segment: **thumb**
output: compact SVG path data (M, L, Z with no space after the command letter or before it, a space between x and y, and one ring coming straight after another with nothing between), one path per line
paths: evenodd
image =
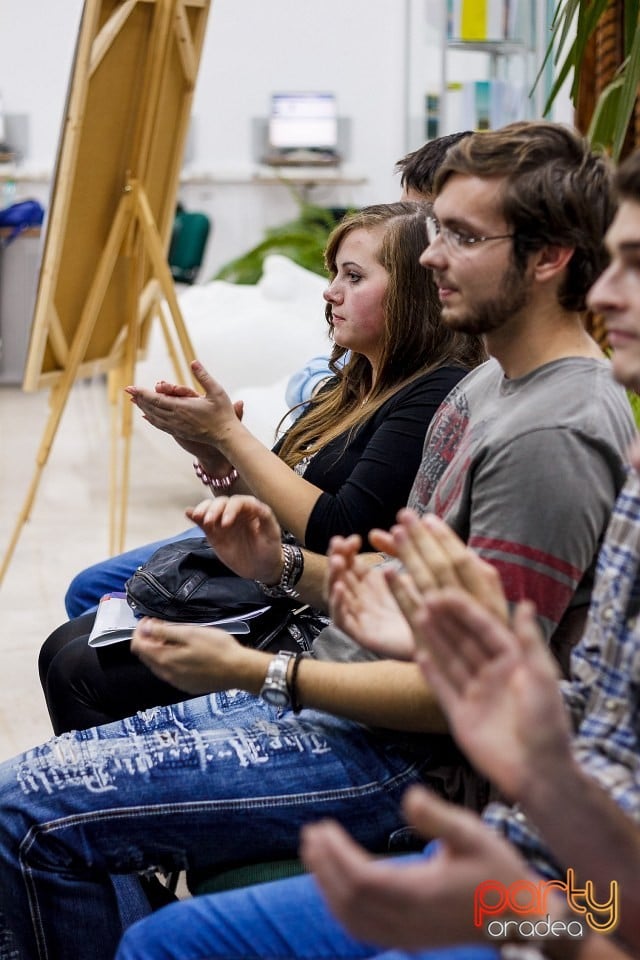
M207 396L216 385L215 381L204 367L200 361L196 360L191 363L191 371Z
M445 842L451 851L463 854L472 853L482 848L487 828L476 814L462 807L446 802L433 792L423 787L415 786L407 790L403 799L403 809L408 822L417 829L426 840L436 838Z
M243 420L244 408L244 400L235 400L233 405L236 415L239 420Z

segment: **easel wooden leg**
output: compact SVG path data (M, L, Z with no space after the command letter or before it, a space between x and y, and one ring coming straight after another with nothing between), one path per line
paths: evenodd
M122 552L125 548L131 453L132 425L132 411L130 402L125 398L123 389L126 384L130 383L132 378L124 368L119 368L109 373L109 399L111 414L111 433L110 444L111 448L109 494L109 551L111 555Z
M185 368L176 346L164 311L163 304L159 303L157 306L156 313L162 329L169 356L173 366L177 382L186 384L188 380L193 378L190 370Z
M108 543L109 553L112 557L117 551L116 522L115 504L117 503L120 447L119 441L120 437L120 418L119 414L121 398L121 381L117 369L108 374L108 399L110 414L110 451L109 474L109 539Z
M184 356L189 363L195 359L193 347L185 326L184 321L177 300L173 279L167 262L149 203L145 193L138 183L133 183L133 188L135 196L135 202L145 241L145 247L149 256L155 275L158 280L173 320L175 330ZM169 345L168 329L166 327L166 319L163 315L163 330ZM174 363L178 356L171 352L172 359Z

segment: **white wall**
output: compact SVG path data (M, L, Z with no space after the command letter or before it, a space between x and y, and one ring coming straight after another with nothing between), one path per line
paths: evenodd
M403 150L403 51L404 5L400 0L280 0L213 0L194 103L196 126L194 167L211 171L248 171L251 167L250 120L267 114L270 93L275 89L331 89L337 93L340 113L353 119L353 166L372 179L374 195L393 195L391 167ZM35 168L50 167L54 157L77 30L82 7L82 0L0 0L0 90L7 113L29 113L32 122L28 163Z
M345 175L367 178L365 187L317 188L308 194L312 200L329 205L344 206L395 199L399 190L392 174L395 162L404 152L403 58L404 52L404 4L396 0L255 0L213 0L194 104L194 170L212 169L221 174L246 173L250 175L256 168L252 160L251 119L267 116L271 91L294 89L328 89L336 92L340 115L351 119L351 154L342 169ZM215 228L202 275L261 239L265 225L285 220L296 212L295 202L283 187L257 187L247 184L188 188L181 193L188 208L212 210Z
M82 6L81 0L64 0L60 2L48 2L44 0L0 0L0 91L6 112L12 114L27 114L30 119L28 164L38 170L50 170L53 165L63 112L68 79Z
M194 142L193 171L224 175L249 176L256 170L251 155L251 118L266 115L272 90L326 88L336 92L340 114L352 120L351 155L343 173L368 178L365 188L318 189L312 193L313 200L334 205L391 200L397 196L397 183L392 174L395 161L405 152L403 86L404 2L397 0L220 0L213 0L194 102ZM31 170L50 171L53 167L74 47L82 6L81 0L0 0L0 89L6 113L30 115L30 149L23 165ZM209 211L215 224L207 260L207 272L259 239L266 224L285 219L296 209L293 200L283 188L217 185L189 187L182 197L189 207Z

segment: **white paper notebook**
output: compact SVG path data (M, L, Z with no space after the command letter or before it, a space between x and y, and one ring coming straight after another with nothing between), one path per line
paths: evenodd
M89 646L100 647L124 641L130 639L139 621L135 616L127 601L125 593L112 593L104 596L100 601L93 627L88 639ZM241 635L249 633L249 626L247 621L268 611L270 607L266 606L245 615L240 619L232 617L219 619L204 623L194 624L200 626L211 626L218 627L236 635Z

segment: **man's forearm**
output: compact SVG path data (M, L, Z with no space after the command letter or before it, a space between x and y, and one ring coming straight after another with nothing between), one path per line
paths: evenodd
M318 709L368 725L406 731L440 734L448 731L447 723L432 693L425 683L418 667L412 662L385 660L354 663L337 663L303 658L296 674L296 698L302 706Z
M304 602L326 611L328 610L327 581L328 567L328 557L304 549L304 569L301 577L296 586L296 591Z

